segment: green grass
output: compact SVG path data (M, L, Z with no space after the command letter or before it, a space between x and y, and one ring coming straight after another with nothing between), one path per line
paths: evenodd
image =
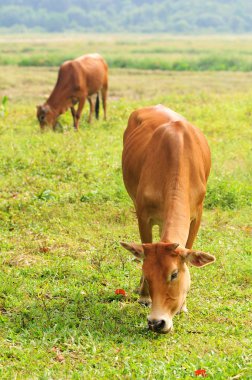
M193 39L162 35L155 36L142 35L134 36L130 35L122 37L116 36L83 35L69 36L67 34L53 37L49 36L42 37L38 35L33 37L27 36L20 41L20 37L12 37L10 42L8 36L0 41L0 48L1 52L0 65L11 65L15 64L24 67L49 67L58 66L65 61L86 53L98 51L104 56L111 68L122 68L148 70L183 71L240 71L247 72L252 71L252 62L251 36L226 36L217 38L213 36L210 41L208 37L193 37ZM233 49L234 44L237 48Z
M72 130L70 112L61 117L63 133L40 132L35 116L35 106L51 90L56 79L57 68L30 68L6 66L0 70L0 97L9 96L4 115L0 117L1 150L0 155L0 266L0 379L193 379L195 369L206 369L209 379L251 379L251 206L251 75L243 73L166 73L133 70L110 70L110 93L108 122L100 121L87 125L87 108L78 134ZM133 205L124 188L121 175L122 137L130 112L138 107L161 102L181 113L204 131L211 147L213 164L202 224L194 247L213 253L217 259L216 264L201 269L191 268L192 286L188 299L189 314L176 316L174 320L174 332L169 335L158 335L146 330L147 309L137 304L137 296L134 292L140 277L140 266L119 244L120 240L140 242ZM115 295L116 288L124 288L128 294L125 299Z
M169 56L160 58L156 55L154 58L146 56L142 58L137 57L137 60L130 52L128 56L105 56L105 57L110 68L126 68L146 70L184 71L243 71L245 72L252 71L252 62L234 56L229 58L225 57L225 55L221 56L208 55L203 58L192 59L184 58L180 58L179 60L171 61L169 60ZM58 66L65 61L76 57L73 55L49 55L43 56L35 55L31 57L21 59L16 63L20 66L33 66L38 67L45 66L49 67ZM12 61L6 61L3 59L2 64L7 64Z

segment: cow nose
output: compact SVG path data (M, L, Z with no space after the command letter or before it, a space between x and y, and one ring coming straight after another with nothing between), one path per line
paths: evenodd
M162 320L148 320L148 325L150 330L151 329L153 331L158 332L162 331L165 326L165 322L162 318Z

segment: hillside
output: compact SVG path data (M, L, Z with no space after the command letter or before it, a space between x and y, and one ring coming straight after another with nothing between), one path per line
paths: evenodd
M252 33L252 0L207 0L203 1L199 0L125 0L97 0L93 2L86 0L59 0L55 2L44 0L38 2L34 0L9 0L7 5L6 0L0 0L0 31L24 32L30 29L48 32L63 32L69 30L91 32L126 32L190 34L207 33Z

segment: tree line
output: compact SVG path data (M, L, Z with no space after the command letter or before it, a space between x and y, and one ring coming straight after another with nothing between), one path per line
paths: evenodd
M175 0L97 0L93 1L87 0L59 0L55 1L47 0L8 0L0 0L0 30L19 31L34 30L48 32L80 31L89 32L124 32L192 34L201 33L252 33L252 0L246 0Z

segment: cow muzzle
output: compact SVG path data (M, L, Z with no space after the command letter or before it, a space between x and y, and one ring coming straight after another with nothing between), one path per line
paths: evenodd
M167 333L171 331L173 326L172 321L165 318L159 319L150 319L148 316L147 320L149 329L155 332L160 333Z

